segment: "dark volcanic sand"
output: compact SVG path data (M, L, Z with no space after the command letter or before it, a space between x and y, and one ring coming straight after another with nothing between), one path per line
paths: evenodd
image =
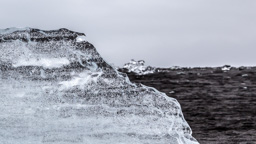
M235 144L239 143L244 144L256 144L256 67L252 68L232 68L230 71L224 72L219 68L199 68L171 70L165 69L160 70L169 70L166 72L162 72L140 76L131 73L127 73L131 81L153 87L167 94L168 96L176 98L181 104L184 116L191 127L193 131L193 135L201 144ZM125 72L122 68L120 71Z

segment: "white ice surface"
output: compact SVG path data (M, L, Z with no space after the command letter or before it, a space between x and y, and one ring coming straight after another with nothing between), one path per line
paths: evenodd
M84 36L79 36L76 38L76 42L81 42L86 41L86 37Z
M155 69L151 67L148 67L144 65L145 63L146 62L142 60L136 61L132 59L129 63L127 63L122 67L128 69L128 72L133 72L139 75L143 75L147 74L154 73Z
M38 59L32 58L33 59L24 60L26 59L21 59L16 62L18 63L13 64L14 67L25 66L41 66L47 68L59 68L65 65L67 65L71 62L66 58L42 58Z

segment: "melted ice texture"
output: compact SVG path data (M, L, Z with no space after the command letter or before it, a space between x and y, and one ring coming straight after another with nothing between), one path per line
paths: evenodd
M8 29L0 31L0 139L0 143L7 144L120 144L191 144L198 143L191 135L191 130L184 118L179 103L174 99L169 97L153 88L147 87L143 85L131 83L125 74L119 73L103 60L91 43L84 41L84 34L75 32L65 29L46 31L35 29L27 28L25 29Z

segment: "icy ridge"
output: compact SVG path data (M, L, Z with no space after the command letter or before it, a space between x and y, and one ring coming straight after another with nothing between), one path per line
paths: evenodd
M140 144L149 143L161 144L165 143L172 144L187 144L198 143L192 136L192 131L184 118L179 104L176 99L171 98L153 88L147 87L143 85L131 83L125 74L118 72L103 60L92 44L87 42L84 34L75 32L65 29L46 31L29 28L24 29L16 29L0 30L0 101L4 103L0 107L0 119L1 125L0 134L0 142L5 143L41 143L68 144L73 143L77 144L92 143L99 144L108 143L115 144L136 143Z

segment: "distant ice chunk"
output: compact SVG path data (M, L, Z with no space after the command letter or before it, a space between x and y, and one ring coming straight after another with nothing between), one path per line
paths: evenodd
M175 93L175 91L171 91L168 93L173 94Z
M145 61L143 60L136 61L133 59L128 63L127 63L122 67L128 70L128 72L133 72L139 75L143 75L153 73L155 72L155 68L154 68L150 66L143 66L145 65Z
M227 72L225 71L229 71L232 67L229 65L224 65L221 69L223 70L221 71Z

